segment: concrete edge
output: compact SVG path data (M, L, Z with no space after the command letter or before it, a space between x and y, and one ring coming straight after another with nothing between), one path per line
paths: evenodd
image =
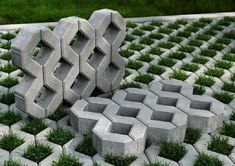
M140 23L149 22L155 20L163 21L168 22L173 21L179 19L193 20L196 19L203 17L210 18L216 18L228 16L233 17L235 16L235 12L222 12L220 13L214 13L196 14L192 14L178 15L160 16L139 17L129 18L125 18L126 21L130 21ZM16 30L22 27L32 25L39 25L37 24L44 26L54 26L58 23L56 22L45 22L41 23L32 23L20 24L16 24L0 25L0 31L7 31Z

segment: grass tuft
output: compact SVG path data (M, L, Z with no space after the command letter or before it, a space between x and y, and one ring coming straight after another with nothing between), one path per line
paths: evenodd
M164 52L159 49L161 48L153 47L155 48L151 48L149 52L151 54L160 55Z
M234 93L235 93L235 83L224 82L224 86L223 84L222 90L227 91Z
M68 154L62 153L59 158L58 161L54 161L52 162L52 166L82 166L83 164L83 163L79 161L79 159L74 156L70 154Z
M74 134L69 130L61 128L57 128L57 129L50 130L47 136L46 136L49 141L60 145L62 146L74 137Z
M200 56L197 56L193 58L192 61L194 63L203 64L203 65L207 63L208 62L208 58Z
M143 65L141 62L134 60L130 60L126 66L128 68L130 68L136 70L140 69Z
M183 52L173 52L169 54L168 57L169 58L180 60L184 59L186 56Z
M224 74L224 71L222 69L216 68L210 68L204 73L207 75L219 78Z
M197 64L191 63L185 63L187 64L183 64L181 67L181 69L186 71L195 72L199 69L199 66Z
M179 70L177 71L173 71L175 72L171 73L169 78L171 79L175 79L184 81L185 80L189 77L184 71Z
M215 50L207 49L208 50L203 50L201 53L202 56L211 57L212 58L216 55L216 51Z
M140 39L140 43L143 44L150 45L154 43L154 40L148 37L144 37Z
M135 88L141 88L141 85L139 83L133 82L127 82L129 83L125 83L120 86L120 89Z
M11 33L7 32L9 33L3 34L1 36L0 35L1 39L10 40L16 37L16 35L12 33Z
M16 66L10 63L7 64L3 66L0 66L0 71L7 73L10 73L18 69Z
M220 134L235 138L235 124L234 123L230 123L226 122L224 123L223 124L220 128L219 131Z
M128 21L126 24L127 27L130 28L136 28L137 26L138 25L134 22L132 22Z
M230 93L226 92L217 92L213 94L213 97L222 102L226 104L228 104L234 99L234 95Z
M18 161L10 160L6 160L8 161L4 161L3 166L21 166L21 165Z
M199 76L196 81L195 83L199 85L210 87L215 83L214 79L212 77L208 76Z
M83 142L81 142L77 145L75 150L81 153L92 157L93 156L97 153L93 146L92 145L92 138L89 136L85 135L82 141Z
M232 62L229 61L219 60L215 62L215 67L222 68L223 69L227 69L227 70L231 68L233 66Z
M144 49L144 46L140 44L133 43L129 45L128 48L129 49L137 51L142 51L140 50Z
M172 59L168 58L162 58L158 63L158 64L163 66L170 67L174 66L176 63L176 61Z
M148 69L147 72L152 74L159 75L160 75L165 72L165 68L160 66L151 64Z
M1 80L0 81L0 86L4 86L5 87L10 88L18 84L19 82L17 78L14 78L9 76Z
M219 153L226 155L229 155L231 152L232 148L233 147L229 145L228 138L226 138L219 136L213 136L212 139L208 145L208 150L209 150Z
M145 55L141 55L138 59L138 60L149 63L150 62L154 59L152 58L151 58L149 54L143 54Z
M140 73L135 79L135 81L140 82L146 84L148 84L155 79L154 78L152 75L148 74Z
M122 57L126 57L127 58L131 57L134 53L134 51L126 49L122 49L124 50L120 50L119 52Z
M8 50L7 52L2 53L0 56L1 59L9 61L11 60L11 54Z
M104 160L105 158L105 162L109 163L115 166L129 166L133 161L137 159L137 157L135 156L123 156L125 157L111 154L107 154L106 156L105 154Z
M145 34L143 30L138 29L134 29L132 32L132 35L141 36L143 36Z
M218 157L210 156L204 153L200 153L197 157L194 163L194 166L223 166L223 162L218 159Z
M6 93L2 93L0 96L0 102L4 104L9 105L9 106L15 102L15 97L14 93L10 92L4 92Z
M0 113L0 123L4 124L8 126L10 126L14 124L22 119L22 117L18 112L14 112L10 110L8 110L8 111Z
M150 33L148 37L159 40L163 38L164 36L162 34L158 33Z
M15 134L11 133L7 134L4 134L0 139L0 148L4 149L10 152L19 146L24 143L24 140Z
M200 138L202 134L202 131L200 129L192 128L187 128L186 131L184 142L189 144L193 144L192 145L197 142Z
M206 91L204 87L202 86L194 86L193 89L193 94L198 95L203 95L205 92Z
M21 127L21 130L25 132L29 133L33 135L35 135L42 131L48 127L45 123L45 121L40 119L31 119L28 121L23 123Z
M192 53L195 49L194 47L190 46L183 46L178 50L180 51L188 53Z

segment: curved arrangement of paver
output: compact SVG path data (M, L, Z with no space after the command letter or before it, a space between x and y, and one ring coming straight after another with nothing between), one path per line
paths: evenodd
M172 80L164 80L157 82L153 82L149 85L149 89L141 89L131 88L124 90L120 90L115 93L111 99L101 98L95 97L79 100L71 107L71 126L77 131L83 134L91 134L93 139L93 144L99 154L104 155L111 153L118 155L140 155L144 150L146 139L147 138L153 143L159 143L164 141L169 142L183 142L187 126L201 129L205 133L209 133L215 131L217 128L226 117L226 112L224 108L224 104L216 100L209 96L204 96L200 98L192 93L192 87L182 81Z
M117 51L125 37L125 33L126 25L124 20L118 12L106 9L93 12L88 22L84 19L76 17L70 17L61 19L53 32L48 28L37 26L33 26L22 28L17 36L13 41L11 48L13 63L25 72L23 80L15 90L16 100L16 107L37 118L44 118L48 116L56 110L58 106L62 103L63 99L72 104L78 99L88 97L93 93L97 93L97 91L108 92L118 88L124 75L124 62Z

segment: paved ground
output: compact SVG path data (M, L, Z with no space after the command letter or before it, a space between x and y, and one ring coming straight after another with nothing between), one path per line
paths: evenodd
M156 22L140 24L132 23L127 23L127 36L120 50L120 54L124 57L126 64L126 72L125 77L122 82L121 88L133 87L144 88L153 80L170 79L178 79L188 83L194 86L194 94L200 95L204 94L212 96L225 103L228 113L235 108L235 102L234 98L235 90L235 18L219 18L217 19L199 19L192 21L178 20L170 23L162 22ZM10 45L10 39L14 37L15 32L5 35L8 32L1 32L0 47L0 75L1 73L0 88L1 93L0 100L0 108L2 113L0 116L0 133L2 136L10 132L16 133L20 138L24 138L25 142L13 147L11 152L4 150L0 140L0 155L4 159L1 159L0 164L9 159L19 160L22 164L35 165L39 164L43 165L53 160L58 160L59 155L62 151L67 153L76 151L74 147L82 141L82 136L77 134L69 125L67 111L57 112L56 118L52 116L50 119L45 119L45 125L37 125L33 127L33 121L26 115L20 112L21 118L17 113L19 111L14 109L14 99L12 99L12 93L16 84L21 79L22 75L21 71L11 64L9 51ZM219 159L224 161L226 165L234 165L235 161L234 157L234 147L235 135L232 130L235 130L235 126L225 126L227 132L222 133L228 135L229 145L233 150L225 155L217 153L207 149L208 144L215 133L205 134L194 145L186 144L189 153L185 155L184 160L188 157L194 159L197 154L204 151L210 155L219 156ZM24 155L24 150L35 141L42 141L48 143L54 149L51 155L38 164L20 156ZM146 149L146 153L137 159L139 164L149 160L150 162L161 161L163 158L158 156L159 146L153 145ZM62 127L66 131L70 131L73 133L61 144L47 137L49 131ZM101 156L95 155L96 156L81 155L81 153L73 153L81 158L82 162L92 165L92 156L94 161L99 160ZM169 165L182 165L183 159L178 162L168 160L162 160L172 163ZM27 122L32 122L26 125L31 126L31 130L21 128ZM13 115L8 112L9 109L16 113ZM67 134L62 134L61 138L65 138ZM6 119L11 119L11 123L6 121Z

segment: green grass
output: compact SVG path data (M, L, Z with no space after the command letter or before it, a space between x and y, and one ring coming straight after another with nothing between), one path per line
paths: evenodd
M207 41L211 39L211 36L203 34L199 34L196 38L196 39L204 41Z
M122 49L124 50L120 50L119 52L122 57L126 57L127 58L131 57L134 53L134 51L126 49Z
M128 48L129 49L137 51L142 51L140 50L144 49L144 46L140 44L133 43L129 45Z
M221 69L217 68L209 68L205 73L206 75L215 77L220 78L224 73L225 72Z
M169 34L173 32L173 30L168 28L159 28L158 32L161 33L165 34Z
M7 73L10 73L18 69L16 66L10 63L7 64L3 66L0 66L0 71Z
M77 145L75 150L81 153L92 157L93 156L97 153L92 144L92 138L89 136L87 136L85 135L82 141Z
M183 40L181 37L177 36L171 36L168 40L171 42L178 43L182 42Z
M175 21L176 24L185 25L189 22L185 19L179 19Z
M139 83L133 82L127 82L129 83L125 83L120 86L120 89L135 88L141 88L141 85Z
M226 155L229 155L231 152L232 148L233 147L229 145L229 143L228 138L226 138L219 136L213 136L211 141L209 142L208 146L208 150L209 150L219 153Z
M130 60L126 66L128 68L130 68L136 70L140 69L143 65L141 62L134 60Z
M177 36L187 38L191 36L191 32L185 31L181 32L178 32Z
M1 48L9 50L11 47L11 42L9 40L8 42L2 43L0 43L0 46Z
M195 33L200 30L200 28L192 26L190 26L185 29L185 30L190 32L194 32Z
M183 52L173 52L169 54L168 57L169 58L180 60L184 59L186 56Z
M185 80L189 77L184 71L178 70L179 71L174 71L174 72L170 74L169 78L171 79L175 79L184 81Z
M135 37L129 34L127 34L125 38L125 41L129 41L130 42L136 39Z
M105 154L104 160L105 158L105 162L109 163L115 166L129 166L133 161L137 159L137 157L135 156L120 156L111 154L107 154L106 156Z
M229 61L219 60L217 61L216 61L214 65L216 66L214 67L222 68L223 69L227 69L227 70L231 68L233 66L232 62Z
M82 166L83 164L83 163L79 161L79 159L74 156L70 154L68 154L62 153L59 158L58 161L54 161L52 162L52 166Z
M235 113L234 110L230 116L230 120L235 121Z
M158 55L160 55L164 52L159 49L161 48L155 47L153 49L152 47L148 53Z
M203 64L203 65L207 63L208 61L209 60L205 57L199 56L195 56L192 60L193 63Z
M0 86L4 86L5 87L10 88L14 86L19 83L18 79L16 78L14 78L9 76L1 80L0 81Z
M235 73L233 74L232 74L230 79L232 80L230 81L235 81Z
M183 64L181 67L181 69L186 71L195 72L199 69L199 66L197 64L191 63L185 63L187 64Z
M143 166L170 166L170 164L168 163L157 162L155 163L146 164Z
M15 102L15 97L14 93L10 92L5 92L1 94L0 97L0 102L4 104L9 105L9 106Z
M138 36L142 36L146 33L142 30L138 29L134 29L131 34L134 35Z
M219 132L220 134L235 138L235 124L234 123L230 123L227 122L223 123L223 125L219 128Z
M25 151L23 155L23 157L24 157L33 161L37 163L38 163L47 157L52 154L52 150L53 150L49 145L41 143L38 143L34 144L30 144L26 150Z
M125 69L125 73L124 78L128 77L131 73L129 70Z
M10 126L19 121L23 118L22 117L19 113L11 111L12 110L8 110L8 111L0 113L0 123L1 123L5 125Z
M138 60L149 63L150 62L154 59L152 58L151 58L149 54L143 54L145 55L141 55L138 59Z
M148 74L140 73L135 79L135 81L140 82L146 84L148 84L155 79L154 78L152 75Z
M222 161L217 158L219 157L210 156L204 153L200 153L195 160L194 165L195 166L223 166L223 162Z
M217 40L216 43L218 43L222 44L227 45L231 43L231 40L226 38L221 38Z
M0 148L4 149L10 152L19 146L24 143L24 140L15 134L11 133L7 134L4 134L0 139Z
M176 30L180 28L180 25L174 22L169 24L168 24L167 28L173 29L177 29Z
M160 75L165 72L165 68L160 66L151 64L148 69L147 72L152 74L159 75Z
M127 21L126 26L129 28L136 28L137 26L138 25L134 22Z
M225 48L224 47L222 44L218 43L213 43L215 44L211 44L208 48L209 49L218 50L216 51L220 51Z
M225 60L235 62L235 54L229 53L228 53L223 56L223 60Z
M213 97L222 102L226 104L228 104L234 99L234 95L230 94L232 93L224 92L217 92L213 94Z
M192 128L187 128L186 131L184 142L189 144L193 144L192 145L197 142L200 138L202 134L202 131L200 129Z
M46 136L49 141L62 146L69 141L74 137L74 134L69 130L61 128L57 128L57 129L50 130L47 136Z
M49 116L48 118L55 121L58 121L67 115L69 114L65 111L66 110L62 108L58 108L55 112L50 115Z
M194 47L190 46L183 46L178 50L180 51L188 53L192 53L195 49Z
M211 18L205 18L207 17L203 18L205 17L201 18L200 17L199 21L205 23L209 24L210 22L211 24L212 20Z
M158 47L161 47L166 49L170 49L175 46L173 43L169 42L162 42L158 44Z
M231 31L224 34L225 39L226 38L231 39L235 39L235 31Z
M170 67L174 66L176 63L176 61L172 59L168 58L162 58L158 63L158 64L163 66Z
M221 31L224 29L221 25L215 25L211 27L212 30Z
M186 148L183 144L175 143L169 142L171 143L164 142L162 143L161 143L160 147L159 156L172 160L176 161L178 162L187 152Z
M193 94L198 95L203 95L205 92L206 91L204 87L202 86L194 86L193 89Z
M139 28L146 31L151 31L155 29L155 27L150 24L146 25L147 24L143 25Z
M193 22L192 26L202 28L206 26L208 24L204 22L203 22L199 20L200 21Z
M163 38L164 36L162 34L158 33L150 33L148 37L159 40Z
M21 165L18 161L10 160L6 160L8 161L4 161L3 166L21 166Z
M227 91L234 93L235 93L235 83L224 82L224 86L223 84L222 90Z
M23 123L21 127L21 130L25 132L29 133L33 135L35 135L47 128L48 126L46 125L44 120L36 119L31 119L28 121Z
M210 87L215 83L214 79L212 77L208 76L199 76L196 81L195 83L199 85Z
M215 50L207 49L208 50L203 50L201 53L202 56L211 57L212 58L216 55L216 51Z
M191 40L188 44L188 45L193 46L199 47L204 43L202 41L198 40Z
M0 37L1 39L10 40L16 37L17 36L13 33L8 33L10 32L3 34L0 35Z
M2 53L0 56L1 59L9 61L11 60L11 54L8 50L7 52Z
M154 40L148 37L144 37L140 39L140 43L143 44L150 45L154 43Z
M160 21L158 20L154 20L149 24L155 26L160 26L164 24Z

